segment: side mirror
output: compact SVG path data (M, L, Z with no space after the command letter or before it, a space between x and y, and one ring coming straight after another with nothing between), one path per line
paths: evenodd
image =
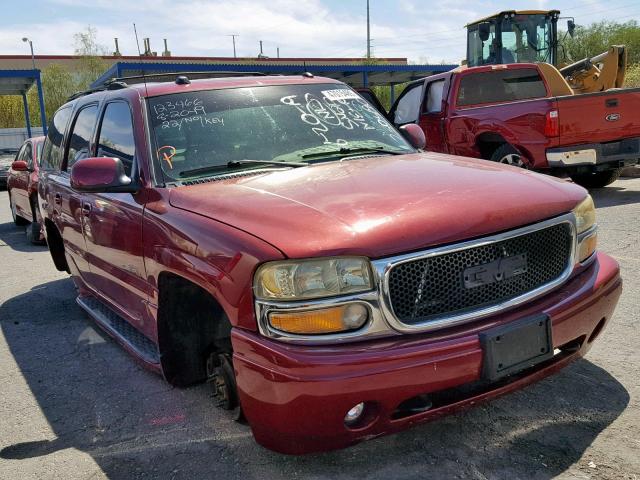
M480 23L478 26L478 31L480 39L480 40L484 42L488 40L490 35L490 24L486 22L484 23Z
M575 30L576 26L574 20L568 20L567 22L567 26L569 35L573 38L575 33Z
M138 190L127 175L126 175L122 161L117 158L99 157L97 158L87 158L77 161L72 168L70 182L72 188L77 191L82 192L104 193L111 192L128 192L132 193Z
M421 127L416 124L407 124L400 127L399 129L404 138L416 149L421 150L426 147L426 137Z
M12 161L11 168L12 170L18 172L22 172L27 171L29 170L27 162L23 160L17 160L13 162Z

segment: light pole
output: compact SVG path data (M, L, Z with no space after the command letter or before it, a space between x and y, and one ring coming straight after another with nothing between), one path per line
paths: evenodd
M236 49L236 37L240 37L239 36L238 34L229 34L231 35L226 35L232 37L233 45L233 54L234 58L237 58Z
M371 58L371 48L370 29L370 9L369 0L367 0L367 59Z
M24 42L28 42L30 47L32 62L33 70L36 70L35 59L34 54L33 45L32 41L28 38L27 37L23 37L22 40Z

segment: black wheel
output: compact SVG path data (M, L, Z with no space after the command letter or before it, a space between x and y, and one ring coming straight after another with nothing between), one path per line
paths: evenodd
M601 172L597 172L585 174L580 174L572 175L571 177L574 182L588 189L595 188L602 188L616 181L620 176L622 169L615 169Z
M492 161L506 164L522 168L528 168L528 163L526 159L521 154L517 149L509 144L504 144L496 149L492 155L490 159Z
M10 192L9 195L10 207L14 224L18 226L24 226L29 224L30 222L17 214L17 210L11 194Z

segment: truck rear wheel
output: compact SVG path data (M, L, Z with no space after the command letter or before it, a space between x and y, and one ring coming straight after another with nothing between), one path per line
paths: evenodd
M528 168L528 164L526 160L522 155L516 148L509 144L503 144L494 151L491 157L491 161L502 163L522 168Z
M607 171L582 174L571 175L572 180L576 183L588 189L595 188L602 188L616 181L620 176L622 169L618 169L608 170Z

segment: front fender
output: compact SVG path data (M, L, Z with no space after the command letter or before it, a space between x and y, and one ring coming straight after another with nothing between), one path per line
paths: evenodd
M145 259L148 281L152 286L153 294L149 300L152 308L158 305L158 284L160 275L165 271L182 277L206 290L216 299L225 312L232 326L257 331L252 288L254 272L259 264L265 261L285 258L281 252L265 242L245 232L203 216L170 207L161 213L146 210L144 224Z

